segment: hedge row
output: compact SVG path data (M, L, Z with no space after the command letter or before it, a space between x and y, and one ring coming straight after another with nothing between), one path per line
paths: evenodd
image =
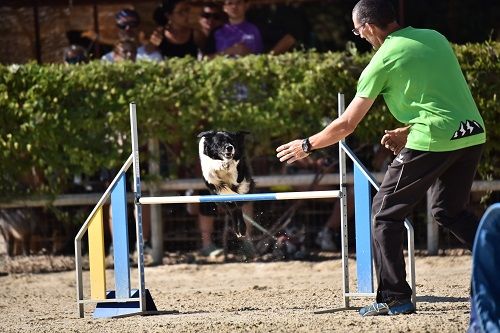
M175 177L196 159L196 133L209 129L249 130L255 139L252 148L255 154L272 154L275 143L313 133L337 116L337 92L345 92L347 103L354 95L357 78L370 59L370 54L357 55L353 49L340 53L291 53L276 57L268 56L250 56L236 60L219 58L209 61L198 61L192 58L172 59L159 64L147 63L104 64L97 62L77 66L28 64L24 65L0 66L0 190L2 197L39 192L59 193L65 191L74 174L93 175L100 169L120 166L129 154L129 125L128 102L137 102L140 141L145 143L147 138L157 138L177 153L170 154L171 176ZM499 63L500 43L490 42L483 44L472 44L455 47L464 72L487 125L489 142L481 167L482 178L500 178L497 170L500 135L497 97L500 76ZM361 142L377 142L383 129L398 126L380 99L355 133ZM42 176L39 183L33 182L32 175L34 170Z

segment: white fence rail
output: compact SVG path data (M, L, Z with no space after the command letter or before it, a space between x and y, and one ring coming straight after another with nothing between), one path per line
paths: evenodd
M39 207L50 205L57 206L94 206L101 196L101 193L86 193L82 194L65 194L54 197L46 196L20 200L15 200L7 202L0 202L0 209L6 208ZM288 186L293 187L310 185L313 181L315 176L314 174L301 174L299 175L281 175L259 176L254 177L257 188L267 188L277 186ZM158 182L153 185L145 183L143 185L143 190L147 192L154 186L155 193L164 192L170 192L206 189L205 185L201 179L182 179ZM429 254L434 255L438 253L439 248L437 224L433 220L430 214L430 210L428 207L427 212L427 249ZM494 180L492 181L474 181L472 188L472 192L496 191L500 191L500 180ZM339 185L339 175L335 173L324 175L318 185L323 186ZM372 175L381 183L384 173L373 173ZM353 174L347 174L347 183L352 184L353 178ZM134 201L131 193L128 197L130 202Z

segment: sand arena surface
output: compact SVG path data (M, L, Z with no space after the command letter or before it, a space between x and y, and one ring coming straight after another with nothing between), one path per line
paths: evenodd
M150 316L95 320L91 318L92 305L85 305L85 318L79 318L77 311L74 271L40 274L11 274L0 277L0 332L240 332L454 332L465 332L468 326L470 307L468 297L469 292L471 257L466 255L430 257L420 256L416 259L418 313L412 315L361 318L354 309L315 315L316 311L340 309L343 305L341 294L342 286L341 259L336 259L318 262L277 262L267 263L189 264L165 265L145 268L146 283L160 312L175 311L179 313ZM372 299L359 299L352 302L353 307L367 304ZM108 269L108 289L113 277L112 271ZM137 278L137 270L133 269L132 276L134 285ZM36 265L47 258L33 257ZM88 283L88 270L83 277ZM350 265L353 270L356 264L353 260Z

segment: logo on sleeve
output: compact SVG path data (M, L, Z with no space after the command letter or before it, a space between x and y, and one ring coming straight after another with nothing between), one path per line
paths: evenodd
M457 131L455 131L451 139L449 140L454 140L463 138L479 134L484 132L484 130L479 123L473 120L466 120L460 122L460 125Z

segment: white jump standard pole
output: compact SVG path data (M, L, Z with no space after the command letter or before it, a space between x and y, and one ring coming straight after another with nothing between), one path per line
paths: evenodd
M134 195L135 218L136 224L137 251L138 259L139 294L140 308L142 312L146 312L146 298L145 287L144 264L144 247L142 221L142 208L139 202L139 199L141 195L140 169L139 160L138 139L136 110L136 103L130 103L131 142L132 146L133 168L133 179L134 183L133 187Z
M347 308L350 306L348 296L345 296L350 292L349 285L349 278L348 255L348 225L347 202L347 187L346 164L346 157L345 152L342 148L341 145L345 143L345 139L342 139L339 143L339 183L341 195L340 200L341 238L342 267L343 275L343 289L344 307ZM338 118L342 115L345 109L345 103L344 94L338 92Z

